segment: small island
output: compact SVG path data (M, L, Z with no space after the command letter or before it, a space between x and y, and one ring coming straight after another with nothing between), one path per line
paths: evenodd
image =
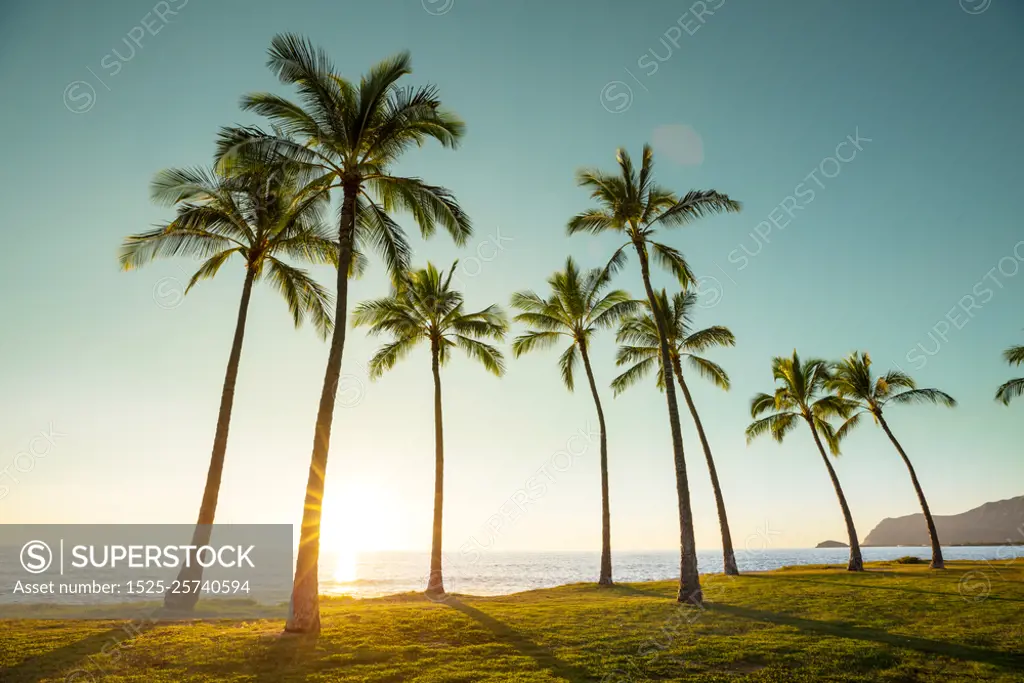
M816 549L829 548L849 548L848 544L832 540L827 540L820 543L816 546Z

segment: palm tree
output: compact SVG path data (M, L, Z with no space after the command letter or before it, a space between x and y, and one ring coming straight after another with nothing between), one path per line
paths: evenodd
M324 193L340 187L342 196L338 233L338 262L343 273L358 244L378 250L393 276L407 269L411 251L401 227L389 215L400 208L410 212L425 237L433 234L439 224L462 246L471 234L471 222L448 190L417 178L394 175L392 168L404 152L433 138L445 147L456 148L465 128L458 118L442 109L435 86L399 87L398 80L412 72L409 53L402 53L378 63L356 84L338 73L327 54L299 36L286 34L273 37L267 64L282 82L297 87L299 103L268 93L249 94L242 98L242 108L268 117L280 133L298 138L299 143L255 128L223 129L217 149L224 164L238 163L252 149L272 151L300 163L321 174L316 182ZM337 388L340 379L347 318L347 280L338 275L335 319L339 321L332 338L317 416L303 512L290 614L285 629L292 632L319 631L318 566L321 507Z
M857 411L850 415L836 433L837 439L842 440L859 422L861 416L866 413L871 414L892 442L907 468L924 515L932 548L931 568L942 569L944 564L940 543L932 515L914 469L904 450L891 431L883 415L883 407L890 404L929 403L955 407L957 403L951 396L937 389L918 389L913 378L899 370L891 370L881 377L873 377L871 370L871 359L866 352L855 352L833 366L831 376L826 385L840 397L852 401Z
M1004 405L1008 405L1011 399L1024 394L1024 377L1009 380L999 387L996 396L996 400L1001 401ZM1007 348L1002 357L1011 365L1019 365L1024 364L1024 346L1016 346Z
M670 227L689 224L709 214L740 211L740 203L716 191L691 191L681 198L653 181L653 152L648 144L643 149L641 170L637 172L628 153L623 148L617 151L618 173L607 173L594 169L583 169L577 173L578 184L590 190L599 207L581 212L570 220L567 227L569 234L584 232L597 234L612 230L628 240L613 253L605 269L609 273L614 273L625 263L628 247L632 246L639 260L643 283L648 302L655 311L655 294L651 283L650 258L671 272L684 287L696 281L681 252L653 239L659 226ZM672 440L680 523L680 580L677 601L702 604L688 483L677 403L672 375L666 323L655 313L662 367L666 368L665 390Z
M829 378L829 366L825 361L817 359L801 361L795 349L791 358L775 357L772 362L773 377L778 384L773 395L763 393L755 395L751 402L751 416L756 418L765 413L773 413L750 424L746 430L748 444L757 436L768 433L780 444L788 433L798 426L800 417L805 420L812 434L816 446L825 464L840 504L848 532L850 548L849 571L863 571L863 564L857 535L849 508L838 478L821 441L823 434L833 455L839 456L839 443L832 425L827 421L833 417L848 418L855 406L847 400L834 395L824 394Z
M598 585L612 586L610 539L610 512L606 423L590 360L590 339L595 331L613 325L624 316L633 312L638 304L625 291L617 290L603 294L610 281L608 273L598 268L582 273L570 256L566 261L564 271L556 272L548 280L552 293L546 300L531 290L513 294L512 305L523 312L513 319L532 328L513 342L513 351L516 358L533 350L550 347L566 336L571 342L559 358L562 380L569 392L574 390L574 370L581 358L595 404L599 425L602 510L602 549Z
M693 310L697 302L697 295L693 291L676 293L670 300L663 289L658 298L658 307L666 324L671 366L687 404L703 448L715 497L722 538L724 571L726 575L739 575L732 543L724 500L712 454L702 423L682 371L683 357L692 369L721 388L728 391L730 383L727 373L717 364L697 354L717 346L735 346L735 339L728 327L714 326L698 331L692 331ZM612 387L616 395L646 376L654 368L658 368L657 385L664 388L664 374L660 368L660 347L657 325L648 305L647 312L626 319L620 327L616 340L621 344L616 359L617 366L632 365L612 381Z
M442 524L444 456L440 367L447 363L452 349L457 347L492 373L500 377L504 371L504 359L498 349L482 340L486 339L503 341L508 328L504 314L495 304L475 313L465 313L462 294L450 287L455 266L445 275L428 262L426 268L409 272L396 282L395 291L388 297L360 303L354 311L353 324L369 326L371 335L387 333L394 339L379 349L369 363L371 377L380 377L423 340L429 342L434 386L435 460L435 480L430 571L426 593L437 597L445 594L442 573Z
M305 175L292 165L266 163L252 166L247 174L228 177L208 169L171 169L160 172L152 182L152 198L161 204L178 205L176 218L164 226L126 238L120 252L121 269L130 271L161 257L188 256L204 260L188 283L185 293L202 280L214 277L232 256L241 256L246 273L224 382L207 479L192 544L198 547L209 543L220 488L237 377L250 298L254 283L266 277L284 296L296 326L308 317L325 338L332 328L331 295L304 271L288 264L284 257L316 264L337 264L337 248L322 220L327 204L322 197L304 195ZM195 604L199 594L166 594L167 607L190 610ZM197 562L190 562L191 569L181 569L180 580L199 580L203 571Z

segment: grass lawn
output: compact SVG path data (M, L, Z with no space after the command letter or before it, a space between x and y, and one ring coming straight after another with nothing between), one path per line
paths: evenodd
M867 573L852 574L836 567L797 568L730 578L718 575L703 577L709 603L702 609L675 604L673 582L620 585L609 590L583 584L492 598L462 596L442 605L413 594L372 600L324 599L323 631L318 639L281 635L282 621L155 624L135 632L116 621L0 621L0 682L15 683L46 681L167 683L182 681L286 682L368 681L383 682L700 681L1024 681L1024 561L999 563L951 562L946 571L929 571L927 566L872 562Z

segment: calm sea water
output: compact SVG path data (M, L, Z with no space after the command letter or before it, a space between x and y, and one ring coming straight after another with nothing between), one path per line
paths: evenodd
M580 582L596 582L598 576L599 552L483 552L476 558L461 558L455 554L445 557L444 578L446 591L476 595L499 595ZM428 553L383 552L362 554L345 560L328 554L323 555L320 582L321 593L332 595L351 595L357 597L373 597L410 591L422 591L426 584L429 566ZM764 571L792 565L819 564L844 564L848 558L848 548L834 549L770 549L755 552L738 551L737 561L741 571ZM617 582L636 582L678 578L679 553L674 551L613 553L613 575ZM1024 558L1024 546L944 547L943 553L946 560L988 560ZM861 549L865 561L889 560L913 554L928 561L931 548L897 547L872 547ZM697 553L700 573L721 573L722 561L721 551L708 550Z

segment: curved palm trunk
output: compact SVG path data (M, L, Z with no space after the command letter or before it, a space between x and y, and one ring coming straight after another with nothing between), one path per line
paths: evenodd
M609 485L606 428L604 415L585 342L579 344L584 365L595 404L599 423L600 435L600 460L602 507L602 548L600 564L599 585L604 586L613 586L611 563L610 538L610 518Z
M209 545L218 500L223 470L235 389L250 298L255 276L254 270L247 268L233 339L222 390L222 394L210 463L197 523L192 539L192 545L198 547ZM180 593L167 592L163 603L168 609L191 610L199 599L198 592ZM195 560L196 553L192 550L188 567L182 567L177 576L179 582L201 580L203 569Z
M739 575L728 522L724 500L710 447L704 430L693 400L683 377L681 365L678 357L673 357L673 367L686 402L694 422L704 451L715 498L720 526L723 548L723 558L724 574L732 576Z
M932 549L932 558L930 567L934 569L944 569L944 562L936 527L924 494L912 465L904 450L891 431L880 413L878 416L880 424L902 458L908 470L926 521Z
M444 469L441 383L439 371L439 348L437 340L431 341L432 364L434 386L435 459L435 478L430 573L426 591L428 595L436 596L445 594L442 577L442 549L443 475Z
M863 562L858 539L851 513L836 473L824 449L817 431L813 423L808 420L815 442L825 464L839 501L848 533L850 549L850 558L848 564L848 571L863 571Z
M318 568L321 507L336 395L341 375L342 356L346 334L348 273L351 265L355 218L355 203L359 188L359 184L346 181L343 185L343 205L339 228L339 255L335 322L317 416L311 461L307 483L289 617L285 627L288 632L314 633L320 630L318 587Z
M659 311L655 294L650 281L649 263L645 247L640 243L634 243L640 262L644 286L658 331L661 363L665 377L665 392L671 430L679 512L681 557L680 562L680 579L677 601L701 605L703 600L698 571L691 505L678 409L665 324Z

